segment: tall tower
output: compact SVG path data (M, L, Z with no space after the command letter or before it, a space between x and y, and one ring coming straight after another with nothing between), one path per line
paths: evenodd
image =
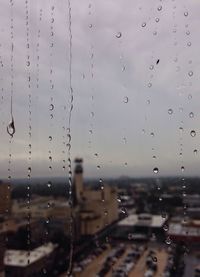
M83 166L82 168L83 159L79 158L76 158L74 162L75 162L74 177L74 183L75 189L76 199L78 203L82 200L83 192Z

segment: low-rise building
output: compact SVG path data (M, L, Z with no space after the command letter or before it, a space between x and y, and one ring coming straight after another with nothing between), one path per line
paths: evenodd
M40 276L39 274L45 271L47 274L47 276L51 276L47 273L49 272L53 269L56 252L57 245L50 243L43 245L31 251L15 250L6 250L4 259L4 263L6 268L6 273L7 273L9 277L23 277Z
M188 222L181 221L171 222L169 225L169 227L168 234L173 241L181 241L193 243L200 243L200 221L198 220L188 220Z
M136 215L138 214L132 214L118 222L117 227L116 225L116 230L115 234L113 234L114 237L119 238L125 239L129 239L131 234L132 239L138 239L136 238L146 239L150 238L153 233L159 235L163 235L163 227L165 223L167 220L167 218L164 218L160 215L142 214Z

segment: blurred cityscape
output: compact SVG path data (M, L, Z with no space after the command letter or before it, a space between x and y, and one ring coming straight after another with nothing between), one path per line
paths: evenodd
M7 276L15 277L52 276L65 276L86 277L90 276L107 277L120 277L124 276L135 277L142 276L146 277L171 276L200 276L200 190L198 178L152 178L134 179L124 176L118 179L98 180L84 180L83 163L82 158L76 158L75 163L72 186L72 195L68 189L68 181L56 181L32 180L32 184L21 180L11 183L1 181L0 186L0 221L0 277ZM72 267L70 270L70 260L72 252Z

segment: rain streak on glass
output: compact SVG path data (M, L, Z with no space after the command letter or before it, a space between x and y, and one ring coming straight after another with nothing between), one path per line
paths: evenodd
M15 133L15 126L13 112L13 98L14 74L14 66L13 62L14 56L14 36L13 13L13 7L14 3L13 0L10 0L10 9L11 13L10 22L10 29L11 47L10 65L10 74L11 80L10 85L11 83L10 94L10 112L11 120L8 125L7 128L7 132L10 136L11 139Z
M70 231L70 249L69 258L68 275L71 275L72 269L73 254L74 238L74 224L72 207L73 203L72 186L72 174L71 153L71 119L73 107L73 98L72 77L72 21L71 8L71 4L70 0L68 0L68 21L69 41L69 92L70 102L69 115L67 133L68 142L67 140L68 150L68 178L69 196L70 216L70 227L69 225Z
M94 47L92 41L90 43L90 54L89 52L90 60L90 72L91 86L90 90L91 90L90 98L91 104L90 118L89 125L90 123L90 128L89 132L90 136L88 143L88 147L91 148L93 139L92 133L93 135L93 130L94 114L94 110L93 112L94 106L94 99L95 91L94 76L94 57L95 59L94 52ZM93 8L92 4L89 4L88 8L89 10L88 14L89 16L89 20L91 23L91 17ZM91 34L91 40L93 37L93 31ZM92 25L94 24L89 24Z
M10 183L12 179L12 174L11 170L12 166L12 145L13 139L12 141L13 136L15 133L15 126L13 114L13 101L14 81L14 28L13 11L13 7L14 3L13 0L10 0L10 38L11 44L10 63L10 110L10 114L11 120L8 125L6 129L10 137L9 138L8 160L8 167L7 169L8 173L7 177L8 181L7 186L6 198L9 199L10 190L11 186ZM3 211L5 212L5 216L9 215L9 209L7 208ZM8 241L8 237L6 233L5 240L5 242ZM3 64L1 60L1 65L3 68ZM1 111L1 116L3 116L2 112ZM3 86L2 88L2 93L3 91ZM7 223L4 225L7 226ZM3 97L2 95L2 99L3 101Z
M27 172L28 183L26 187L27 193L27 211L28 209L27 216L27 226L28 224L27 233L27 244L28 252L27 263L29 263L30 262L29 257L30 255L31 239L30 235L31 231L31 227L30 223L31 219L30 207L31 197L30 189L31 185L31 157L32 153L31 150L32 142L31 144L32 136L32 100L31 79L31 71L30 64L31 66L30 57L30 34L29 17L29 13L30 9L29 2L28 0L25 0L25 4L26 24L25 23L26 29L26 61L27 69L26 67L27 79L27 83L28 103L28 124L29 130L28 134L29 138L28 147L28 164L29 164Z
M40 72L40 42L41 32L40 27L41 29L42 13L42 9L40 9L39 12L39 20L38 27L37 36L36 53L36 85L37 89L39 88Z

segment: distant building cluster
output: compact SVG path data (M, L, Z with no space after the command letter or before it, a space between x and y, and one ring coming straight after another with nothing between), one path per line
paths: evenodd
M165 242L169 245L183 245L200 243L200 218L199 214L200 198L199 194L189 194L181 198L179 187L170 186L165 188L161 186L158 193L153 184L148 185L145 181L126 185L121 181L123 185L106 185L101 179L96 187L84 184L83 171L83 159L77 158L75 164L72 187L71 204L69 204L69 196L41 196L32 194L29 200L20 198L11 199L11 185L0 181L0 277L23 277L57 276L67 270L66 265L69 260L70 246L70 240L73 234L73 242L74 246L73 257L76 261L74 270L81 271L101 254L107 257L99 272L111 272L111 262L117 262L117 254L113 252L113 257L109 256L108 250L118 249L117 245L123 241L123 248L127 257L123 260L121 256L121 265L114 273L119 274L123 267L130 271L137 271L136 261L139 265L141 260L135 259L135 263L131 264L131 255L135 255L134 249L130 248L130 243L137 243L148 248L141 255L145 261L150 259L148 253L152 252L148 244ZM167 257L171 255L159 247L153 251L164 257L162 271L173 272L172 262ZM182 269L182 253L178 246L174 246L173 261L180 265L180 272ZM145 267L146 274L153 270L150 265ZM100 249L95 248L98 240L103 243ZM82 252L89 258L79 257ZM187 207L187 215L184 211L183 207ZM108 233L110 241L105 241Z

